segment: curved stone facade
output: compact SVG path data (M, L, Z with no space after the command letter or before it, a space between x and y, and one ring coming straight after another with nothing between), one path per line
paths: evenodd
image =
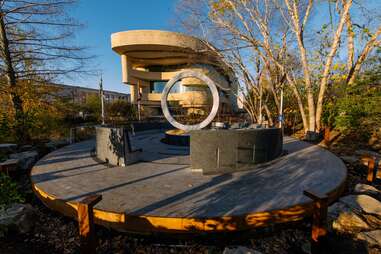
M155 84L162 86L176 75L181 72L189 70L200 71L213 80L218 88L220 95L220 102L219 113L230 113L236 110L237 105L235 96L237 88L237 84L232 73L219 57L208 44L198 38L174 32L154 30L132 30L112 34L111 39L112 49L121 56L122 70L122 81L130 86L131 96L131 103L140 104L143 114L147 116L162 116L162 112L160 104L162 90L155 90ZM190 91L184 91L173 93L168 99L178 104L182 107L191 110L184 110L187 112L192 112L192 106L189 102L189 93L198 93L191 91L198 89L189 89ZM198 82L194 82L194 79L182 79L179 84L185 88L196 88L207 84ZM205 94L199 93L200 101L208 101ZM197 105L198 108L204 105Z

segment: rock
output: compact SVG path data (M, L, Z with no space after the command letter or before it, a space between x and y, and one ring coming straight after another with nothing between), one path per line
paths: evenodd
M342 233L347 233L352 234L360 232L364 230L370 230L370 226L359 216L353 211L345 204L338 202L328 208L328 218L330 229Z
M14 231L22 234L30 232L33 228L35 223L35 211L31 205L27 204L23 204L15 203L10 206L4 210L0 212L0 228L6 228L10 231Z
M374 247L376 246L381 247L381 230L373 230L375 231L364 232L358 233L356 236L357 239L367 242L368 246L370 247Z
M358 214L365 213L378 216L381 216L381 202L367 195L349 195L340 199L340 202L345 204L353 210Z
M354 156L340 156L340 157L344 162L352 164L357 163L359 161L358 157Z
M370 185L364 184L357 184L354 189L354 193L357 194L364 194L369 195L379 200L380 202L381 198L381 191L374 187Z
M371 137L368 142L368 145L370 145L372 149L377 151L380 150L381 150L381 131L377 132L373 132L372 136Z
M371 146L372 148L373 149L377 151L381 149L381 144L380 143L376 143L378 144L375 144Z
M20 147L19 150L21 152L29 151L34 149L35 148L31 145L24 145Z
M344 233L352 233L350 234L359 233L360 231L376 229L380 227L381 223L381 202L376 199L371 197L367 195L362 194L360 195L349 195L342 198L336 203L328 209L328 219L333 230ZM361 184L356 188L360 191Z
M239 129L240 127L240 123L234 123L232 124L231 124L230 128L233 129Z
M307 133L306 133L304 138L307 142L308 141L314 142L319 140L320 136L320 134L316 132L312 131L307 131Z
M357 150L356 149L355 154L360 156L367 155L378 157L378 158L381 157L381 154L378 153L373 151L360 149L361 150Z
M262 128L262 125L260 124L250 124L248 127L249 129L253 129Z
M226 247L223 252L223 254L262 254L261 252L251 249L248 248L243 246L237 246L239 247L234 247L230 248Z
M57 146L55 142L51 141L46 143L45 142L44 147L49 151L53 151L57 149Z
M48 142L50 143L56 147L56 148L60 148L69 144L70 143L66 140L56 140Z
M378 135L375 133L373 133L370 138L368 142L369 145L371 146L377 143L378 141Z
M306 254L311 254L311 242L304 242L301 246L301 250Z
M41 143L37 145L37 148L40 155L42 155L42 156L47 154L57 149L57 147L55 143L50 141L49 142Z
M19 161L19 168L23 170L27 170L31 168L37 160L38 158L38 152L36 151L28 151L24 152L11 154L10 155L9 157L12 159L18 159Z
M17 171L17 169L19 162L17 159L7 159L7 160L0 163L0 168L2 172L6 172L7 174L12 173Z
M17 144L5 143L1 144L0 145L0 154L6 154L14 152L17 150Z
M330 133L329 138L329 142L331 142L337 140L337 139L342 133L340 131L336 130L331 130Z

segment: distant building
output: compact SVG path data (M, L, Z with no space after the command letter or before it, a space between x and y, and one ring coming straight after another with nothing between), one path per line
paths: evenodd
M201 40L197 38L178 33L165 31L153 30L133 30L111 34L111 39L112 49L121 56L122 70L122 82L130 86L131 94L131 103L136 104L140 103L144 111L151 116L157 116L162 114L161 104L160 103L163 90L168 81L177 74L185 70L199 71L206 75L219 85L220 100L219 113L228 113L236 110L236 98L232 91L236 90L238 83L232 81L234 76L233 72L227 71L228 67L224 64L218 55L211 50L211 47ZM203 81L193 78L186 77L176 82L168 99L170 103L178 105L177 107L184 110L189 113L199 112L198 109L211 105L210 100L211 94L209 95L205 89L206 85Z
M98 95L99 93L99 89L87 88L78 86L74 86L59 84L52 84L51 86L58 88L56 95L70 99L71 101L75 103L82 104L86 103L86 98L90 95ZM129 102L130 102L130 94L121 93L113 91L104 90L104 94L105 102L109 102L110 103L117 100L123 100Z

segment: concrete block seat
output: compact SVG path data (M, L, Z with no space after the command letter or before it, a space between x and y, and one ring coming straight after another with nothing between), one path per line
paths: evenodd
M159 232L178 233L225 232L253 229L302 220L311 214L313 201L302 194L304 190L327 194L331 202L341 194L347 174L346 168L343 162L330 152L319 147L288 137L284 138L283 148L288 151L288 154L252 170L212 175L204 175L200 172L192 171L190 167L189 148L169 145L159 142L165 136L164 132L151 133L142 132L131 138L136 147L143 148L140 162L123 167L106 165L90 155L95 146L94 140L73 144L52 152L37 162L31 172L31 180L34 192L48 207L68 216L75 217L79 201L91 194L101 194L103 198L94 208L95 223L111 227L118 230L141 233Z
M135 149L133 148L131 140L131 136L128 128L104 127L98 126L100 127L96 127L96 157L100 160L109 164L117 166L123 166L138 162L140 157L139 157L142 150L141 148Z
M266 163L279 157L282 153L282 130L279 128L249 128L247 129L233 129L211 130L197 130L191 132L191 139L190 146L191 152L190 156L192 169L197 170L201 170L205 174L209 174L228 173L256 168L254 166L262 163Z

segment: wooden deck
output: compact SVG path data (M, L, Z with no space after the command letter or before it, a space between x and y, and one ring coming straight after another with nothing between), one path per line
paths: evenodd
M143 161L126 167L113 167L97 161L91 154L95 141L91 140L67 146L43 157L32 170L31 178L34 191L47 206L68 216L76 217L77 202L87 196L93 194L101 194L104 198L95 206L94 215L96 223L112 227L119 230L138 232L200 232L204 231L213 232L243 230L280 223L300 220L311 213L312 201L302 194L305 189L322 194L327 194L332 201L341 193L347 173L344 163L329 151L288 137L284 137L284 148L289 153L273 161L250 170L229 174L204 176L199 172L192 172L189 168L189 148L172 146L160 143L163 133L146 132L133 137L132 143L137 148L143 148Z

